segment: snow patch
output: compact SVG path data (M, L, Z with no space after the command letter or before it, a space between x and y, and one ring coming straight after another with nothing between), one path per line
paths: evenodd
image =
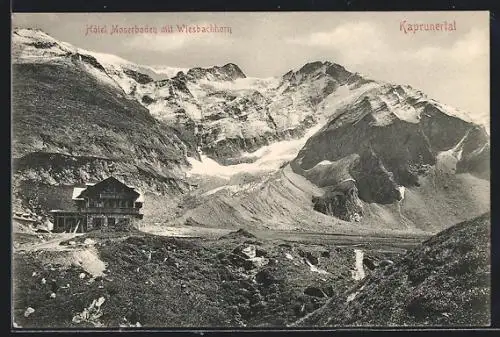
M186 113L191 119L199 121L203 117L201 109L196 105L192 103L188 102L184 101L186 102L183 102L183 107Z
M201 161L191 157L187 158L192 167L188 172L189 176L193 174L215 176L227 179L237 174L244 173L251 173L272 172L278 170L282 164L295 158L300 150L309 138L323 126L319 124L312 128L302 137L298 139L281 141L265 146L254 152L250 153L244 153L241 157L255 157L259 159L252 163L244 163L224 166L209 158L205 155L201 154Z
M362 280L365 276L364 266L363 263L364 253L363 251L359 249L355 249L354 251L355 255L355 268L352 272L352 278L355 280Z
M353 293L349 294L346 300L347 304L348 303L355 299L358 294L359 296L359 294L365 287L365 285L363 285L359 290Z
M351 103L365 93L376 88L381 87L379 83L372 82L365 84L358 88L352 89L346 85L339 86L336 91L326 97L318 106L318 112L319 114L333 118L336 117L336 112L347 105Z
M180 72L182 72L186 73L189 69L188 68L174 67L167 66L161 65L153 65L149 66L142 66L152 71L157 74L161 74L165 75L170 78L174 77L175 76Z
M402 201L404 199L405 195L405 187L403 186L399 186L398 188L400 195L400 201Z
M463 146L464 142L468 136L470 131L470 129L459 142L452 148L448 150L439 152L436 158L436 167L440 172L447 173L455 173L456 171L457 164L462 158Z
M201 195L205 197L209 196L221 191L225 191L229 193L234 194L244 190L248 191L261 185L262 183L263 182L259 183L253 183L234 185L224 185L213 189L206 192Z

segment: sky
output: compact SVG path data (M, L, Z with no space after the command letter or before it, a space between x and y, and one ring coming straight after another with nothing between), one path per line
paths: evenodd
M296 69L311 61L328 61L340 64L350 71L358 72L372 79L413 86L440 102L462 109L473 115L489 118L489 13L485 11L452 11L446 12L285 12L253 13L248 12L188 13L15 13L12 17L12 27L39 28L55 38L81 48L99 52L114 54L133 62L146 65L162 65L186 68L222 65L231 62L237 64L247 76L256 77L280 76L292 69ZM444 23L454 24L455 30L445 31L408 31L408 25ZM182 33L178 31L178 25L198 26L202 29L211 25L228 28L218 33ZM157 33L111 33L114 27L126 28L134 26L156 28ZM88 34L88 26L106 27L106 33ZM174 32L161 32L163 26L171 26Z

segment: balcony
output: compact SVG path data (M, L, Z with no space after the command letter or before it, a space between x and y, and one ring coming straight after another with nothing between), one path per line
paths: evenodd
M140 209L141 208L121 208L101 207L90 207L86 208L81 208L81 213L98 213L119 214L130 214L134 215L137 214L141 214Z
M101 199L128 199L130 198L130 194L117 192L102 192L98 194L98 197Z

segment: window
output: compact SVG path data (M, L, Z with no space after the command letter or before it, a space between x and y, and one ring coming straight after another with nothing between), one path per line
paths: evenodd
M108 226L110 227L114 227L115 225L115 223L116 219L112 217L108 217L107 222L108 222Z
M104 219L100 218L93 218L92 222L92 226L95 228L101 228L102 226L103 221L102 220Z

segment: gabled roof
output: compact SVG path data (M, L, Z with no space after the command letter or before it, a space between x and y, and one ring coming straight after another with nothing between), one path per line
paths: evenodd
M144 194L138 190L134 187L128 185L122 181L112 176L96 183L85 183L86 187L75 187L73 190L72 199L75 200L84 200L84 196L88 190L88 189L110 180L115 181L123 185L129 189L137 195L136 202L144 202Z

